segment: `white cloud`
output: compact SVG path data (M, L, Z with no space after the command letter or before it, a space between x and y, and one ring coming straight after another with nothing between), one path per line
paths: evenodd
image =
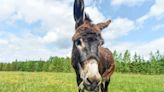
M164 37L163 37L156 39L152 41L145 43L140 46L139 44L136 48L137 49L132 49L135 50L141 54L145 54L143 55L148 56L150 54L150 50L151 51L155 52L156 50L160 50L161 53L164 54Z
M102 2L102 0L84 0L86 6L99 6Z
M6 45L1 46L0 51L1 52L0 57L0 61L6 61L10 62L9 61L17 59L21 60L25 59L24 60L31 58L31 59L35 59L41 56L43 56L44 59L46 55L46 54L50 52L46 51L44 53L44 49L43 49L41 44L38 42L40 42L39 39L35 39L38 37L33 37L32 35L28 34L24 35L23 37L19 37L13 34L9 33L5 33L4 36L5 34L5 38L8 42L8 44Z
M150 18L153 17L158 18L156 19L163 18L164 16L164 0L156 0L154 5L150 8L149 12L147 13L143 16L138 19L137 18L137 22L141 24L145 22L143 21L145 21Z
M43 41L46 43L50 43L54 42L58 40L57 38L57 34L54 32L48 32L47 35L46 34L43 38Z
M125 5L130 7L142 5L146 0L112 0L111 3L113 6L118 6Z
M0 35L0 42L1 46L0 51L0 61L9 61L17 59L21 60L30 59L40 59L38 58L46 59L50 56L70 56L71 50L72 45L71 47L72 42L71 38L74 32L73 8L72 4L74 0L25 0L21 1L13 0L1 0L0 3L0 23L2 24L6 22L12 25L19 27L20 26L15 23L17 20L21 20L27 23L27 24L31 24L37 21L40 21L41 26L40 24L39 28L35 28L34 30L24 31L28 29L22 29L22 26L20 29L23 31L20 33L12 33L4 32L7 30L3 30L3 34L2 38ZM94 6L90 7L91 6L87 7L86 11L89 11L89 15L93 18L94 22L100 22L100 21L105 19L105 18L98 9ZM36 32L41 32L45 33L40 36L37 35L32 32L36 30L38 31Z
M41 37L33 35L33 34L26 32L24 36L23 34L19 36L17 36L15 35L10 33L6 34L4 34L5 36L6 41L8 42L7 44L3 42L4 45L1 45L0 48L0 61L7 62L11 62L11 61L16 59L21 60L37 60L39 59L46 60L51 56L61 56L65 57L66 56L70 56L70 49L66 48L68 49L63 49L57 50L59 49L48 48L45 44L44 45L42 41L43 41Z
M120 52L125 52L125 50L129 50L130 51L133 56L135 52L139 54L145 58L146 59L148 59L150 55L151 50L153 52L157 52L155 51L160 50L160 53L163 54L164 54L164 37L160 37L162 38L158 38L154 40L147 42L123 42L113 45L111 45L109 46L111 50L116 50Z
M104 16L96 7L86 7L85 12L86 10L86 12L90 17L93 21L94 23L98 23L104 21L105 21L106 18Z
M113 20L109 26L109 27L104 33L103 31L103 35L104 35L106 40L112 40L126 35L135 28L135 23L133 21L126 18L117 18Z
M0 22L4 21L5 20L9 17L10 17L10 16L13 12L14 10L15 12L15 8L13 4L15 2L11 0L7 2L7 0L1 0L0 3Z
M164 24L158 24L152 27L152 29L153 31L157 31L161 29L164 29Z
M3 39L0 39L0 46L5 45L9 44L8 43L8 41Z
M60 1L56 0L57 1L47 0L26 0L20 1L14 0L10 2L10 0L1 0L0 3L0 23L3 24L3 22L1 21L8 22L14 25L17 20L21 20L26 22L29 24L31 24L37 21L41 21L41 28L39 28L35 29L35 30L40 31L44 31L44 32L43 36L38 36L31 33L29 32L34 31L32 30L31 30L27 32L17 33L9 33L4 31L2 35L3 35L0 39L1 48L0 49L0 61L9 61L17 59L21 60L30 59L40 59L38 58L46 59L50 56L56 56L54 55L61 56L68 56L70 53L67 52L71 52L69 48L71 47L71 36L73 35L74 29L74 24L73 17L72 13L73 7L70 5L71 1L64 0ZM52 44L54 45L50 49L47 45L51 43ZM62 48L62 49L58 47L62 47L62 45L66 46L68 48ZM22 28L21 27L22 31L27 30Z

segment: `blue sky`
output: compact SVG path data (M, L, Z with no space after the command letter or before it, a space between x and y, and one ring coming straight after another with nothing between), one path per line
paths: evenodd
M22 1L14 0L1 0L0 3L0 62L10 62L16 59L21 60L33 60L42 59L46 60L51 56L71 56L71 51L72 43L71 38L74 32L74 28L73 11L73 0L20 0ZM127 48L133 55L136 52L140 54L145 58L148 58L151 51L155 52L158 48L163 55L164 53L164 0L84 0L86 6L85 11L89 14L95 24L96 23L101 22L111 18L112 22L107 29L104 30L102 34L105 40L105 44L104 47L107 47L112 50L116 50L120 52L124 52Z

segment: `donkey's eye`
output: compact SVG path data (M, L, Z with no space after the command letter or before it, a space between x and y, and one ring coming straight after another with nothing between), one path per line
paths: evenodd
M79 39L75 41L75 45L77 46L81 45L81 40Z

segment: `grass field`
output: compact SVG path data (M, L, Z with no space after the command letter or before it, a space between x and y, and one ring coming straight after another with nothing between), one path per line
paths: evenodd
M74 73L52 73L42 72L38 73L20 72L0 72L0 92L77 92L77 88L76 84L75 75ZM115 73L112 77L111 83L109 88L110 90L110 92L164 92L164 75L147 75L129 74L125 74Z

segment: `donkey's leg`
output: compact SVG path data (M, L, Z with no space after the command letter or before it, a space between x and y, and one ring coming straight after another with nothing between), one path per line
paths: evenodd
M79 92L84 92L84 88L79 88L79 87L81 84L82 83L78 84L78 88Z
M104 92L105 91L105 87L104 83L101 83L101 92Z
M84 88L79 88L79 92L84 92ZM79 86L79 85L78 84L78 86Z
M84 89L79 89L79 92L84 92Z
M105 83L105 91L103 92L108 92L108 86L110 82L110 77L109 80L108 79Z
M81 79L79 75L77 75L76 80L77 78L78 90L80 92L84 92L84 91L83 87L82 89L78 87L81 85L81 84L83 80Z

